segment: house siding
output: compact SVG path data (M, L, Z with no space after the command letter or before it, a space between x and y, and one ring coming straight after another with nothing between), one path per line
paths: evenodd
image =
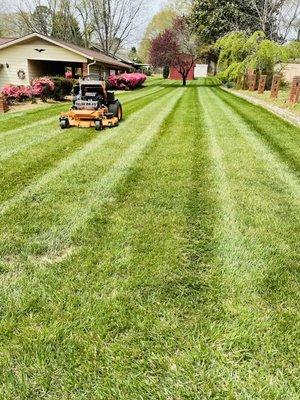
M16 45L6 48L0 50L0 64L4 64L0 71L0 88L9 83L19 85L28 85L32 77L37 73L32 66L28 67L28 60L66 61L67 62L86 62L87 60L85 57L63 48L59 46L40 39L35 39L29 42ZM17 74L19 70L25 70L25 79L20 79ZM36 48L46 49L42 52L36 52ZM6 66L8 64L8 69Z

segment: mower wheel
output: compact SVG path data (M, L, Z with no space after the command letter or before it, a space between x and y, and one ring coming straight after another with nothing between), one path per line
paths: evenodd
M99 131L103 129L102 121L100 120L96 120L95 123L95 130Z
M61 129L65 129L69 127L69 121L67 119L63 119L60 121L60 125Z
M123 116L122 108L121 104L118 100L113 103L109 104L109 112L113 114L113 116L118 118L119 121L121 121Z

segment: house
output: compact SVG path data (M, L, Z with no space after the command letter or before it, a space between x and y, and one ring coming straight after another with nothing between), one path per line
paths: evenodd
M24 85L28 85L33 78L48 75L52 76L57 75L64 75L67 70L72 70L72 76L83 76L93 74L105 79L111 74L115 73L130 72L132 68L124 63L99 51L89 49L66 42L62 40L46 36L37 33L33 33L16 39L6 38L0 38L0 88L7 84Z
M299 59L288 63L289 64L285 65L282 71L283 77L286 82L290 84L292 83L294 77L296 76L300 76L300 61Z

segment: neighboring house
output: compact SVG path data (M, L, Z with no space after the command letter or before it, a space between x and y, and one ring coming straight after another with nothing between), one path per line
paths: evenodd
M208 64L197 64L195 65L194 74L195 78L206 77L207 77L208 73Z
M148 64L138 63L129 59L127 55L129 51L129 50L124 49L120 49L113 57L119 61L126 64L129 67L133 70L137 71L142 70L151 70L151 66ZM101 51L101 46L97 45L98 44L93 43L91 47L92 51L93 50Z
M93 74L105 79L112 73L120 73L130 71L131 67L124 63L99 51L89 49L66 42L61 40L36 33L33 33L16 39L6 38L0 38L0 88L7 84L24 85L28 85L33 78L48 75L64 75L67 70L72 70L73 76L84 76L89 74Z
M296 60L294 61L289 63L284 67L282 71L284 80L288 83L292 83L293 78L296 76L300 76L300 60Z
M128 51L124 49L121 49L114 55L111 54L110 56L125 64L130 68L133 70L135 69L135 63L131 60L128 59L127 55L126 55ZM91 46L91 49L96 51L100 51L101 53L101 46L95 43L94 42Z

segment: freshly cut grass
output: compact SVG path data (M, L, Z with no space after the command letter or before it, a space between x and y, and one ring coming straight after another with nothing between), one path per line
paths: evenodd
M0 209L2 214L9 212L6 218L8 222L5 226L5 241L11 252L18 251L26 251L25 242L37 252L46 251L45 246L50 247L49 251L53 251L69 240L68 238L100 204L110 199L110 192L118 180L124 175L152 138L157 132L163 120L171 110L178 98L182 93L182 89L173 89L172 93L142 110L117 128L112 130L112 134L99 136L78 152L68 158L64 159L62 163L2 205ZM23 222L16 227L14 221L20 211L19 219ZM168 100L168 106L163 108L161 106ZM14 237L13 241L7 240L9 236ZM7 228L12 221L11 231ZM47 226L42 222L48 220ZM17 232L21 232L18 240ZM128 141L133 143L128 147ZM42 208L40 200L43 199ZM77 178L81 175L80 182ZM55 180L59 177L59 181Z
M29 129L24 131L21 137L19 132L15 136L11 130L10 135L3 143L0 142L0 150L5 162L0 163L2 193L0 193L0 200L4 200L9 198L15 193L21 190L24 185L28 185L33 178L42 175L43 171L48 171L52 165L60 160L65 164L65 159L68 154L72 154L79 146L86 143L89 148L93 148L94 143L90 141L98 136L94 129L87 129L73 128L69 130L63 131L58 128L58 124L53 122L46 133L40 128L36 130ZM147 106L157 99L157 94L153 94L153 99L150 95L146 100L142 99L131 104L126 111L127 119L131 115ZM159 98L169 93L175 88L166 88L160 93ZM31 139L36 145L27 146ZM48 135L53 136L54 136L48 139ZM15 154L8 153L15 151ZM124 130L127 131L126 124Z
M0 237L0 309L1 317L0 398L11 400L32 399L104 400L159 399L278 399L295 400L299 398L299 235L300 229L298 160L300 131L260 108L252 106L214 87L219 83L211 78L192 82L184 89L171 82L158 81L140 97L124 103L125 121L116 129L97 134L92 130L69 130L63 147L47 146L55 138L31 145L19 152L20 165L7 164L18 156L3 161L7 195L2 195ZM28 168L28 178L22 181L22 164L35 147L28 164L37 156L42 167ZM12 168L19 177L6 184ZM31 138L40 136L36 131Z

